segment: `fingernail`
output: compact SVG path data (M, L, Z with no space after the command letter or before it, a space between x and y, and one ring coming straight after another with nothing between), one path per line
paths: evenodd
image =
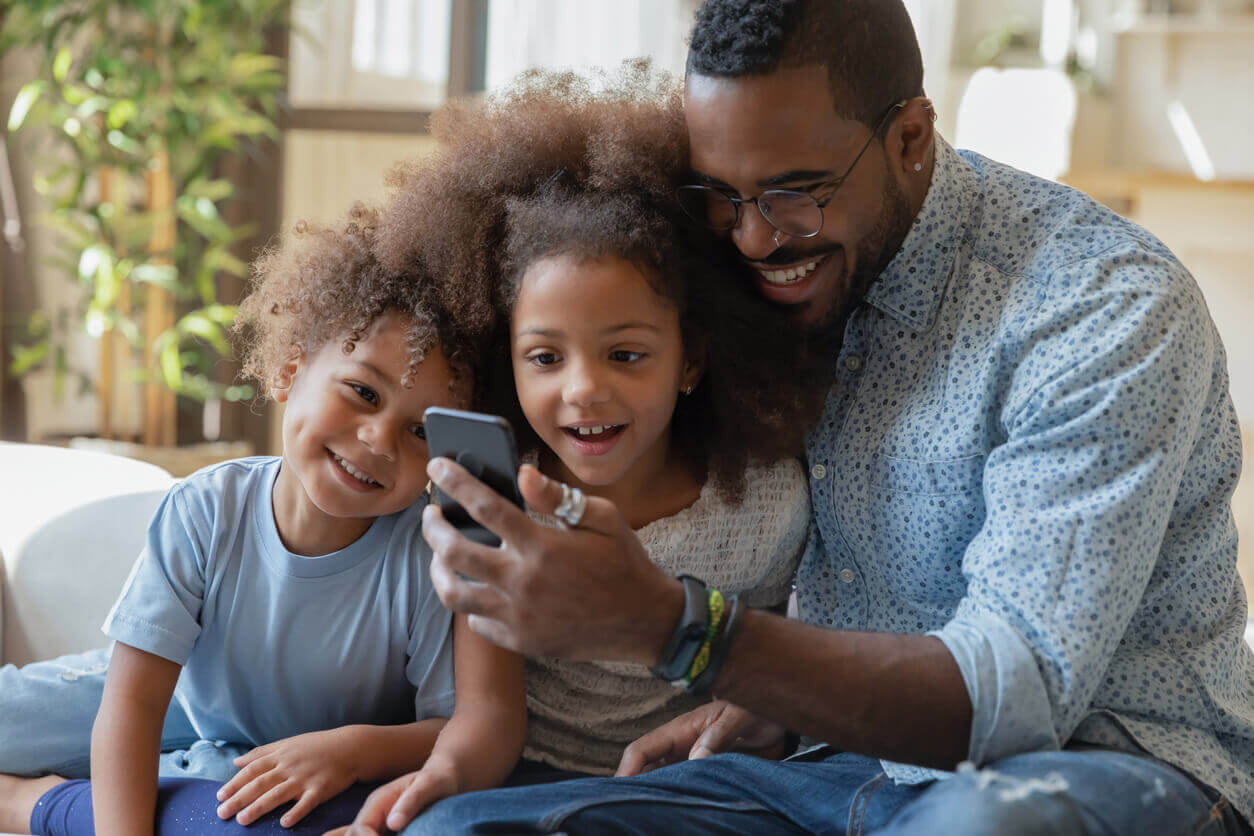
M697 746L690 755L690 759L699 759L709 757L712 753L709 749L704 746Z
M429 460L427 471L430 478L438 482L447 475L447 467L442 456Z

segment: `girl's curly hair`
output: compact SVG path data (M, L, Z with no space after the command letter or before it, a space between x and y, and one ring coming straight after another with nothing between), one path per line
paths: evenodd
M428 352L438 343L448 359L454 375L450 388L464 394L473 383L480 346L473 346L439 304L430 282L413 267L404 273L385 270L374 257L373 244L379 213L357 202L350 210L346 221L340 229L299 221L279 242L258 257L251 276L251 291L241 304L233 331L240 346L243 375L258 382L263 393L270 391L283 365L297 353L311 353L334 339L341 339L342 350L349 354L378 318L393 310L410 318L405 334L410 368L402 384L407 385Z
M694 393L680 399L672 423L675 447L706 473L725 500L738 501L743 495L746 466L800 453L808 420L816 416L825 392L794 321L758 298L747 269L730 255L730 247L685 221L672 192L687 176L687 140L679 85L637 60L596 88L571 73L529 72L504 92L478 102L457 102L438 112L433 120L436 152L393 172L394 198L381 215L375 249L389 270L417 268L434 276L442 304L465 326L492 344L493 384L486 403L515 420L520 447L536 449L540 442L522 418L509 368L508 318L526 267L547 256L619 257L632 262L679 311L686 352L703 364L704 376Z

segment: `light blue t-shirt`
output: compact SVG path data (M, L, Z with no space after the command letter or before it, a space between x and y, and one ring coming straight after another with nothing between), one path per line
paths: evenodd
M256 746L294 735L352 724L396 724L451 714L454 702L451 615L438 600L429 578L430 551L420 532L423 501L400 513L379 518L360 539L340 551L312 558L293 554L281 544L272 509L272 491L281 460L270 456L224 462L193 474L170 490L150 525L146 544L102 629L115 640L184 665L174 697L200 738Z

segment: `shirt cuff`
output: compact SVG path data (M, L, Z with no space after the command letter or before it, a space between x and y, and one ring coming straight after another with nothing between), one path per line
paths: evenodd
M196 641L178 636L157 625L142 619L130 617L115 611L109 614L102 628L103 632L112 639L135 648L161 657L180 665L184 665L189 657Z
M929 633L942 641L955 659L962 674L973 708L971 732L967 759L978 766L1023 752L1061 749L1055 730L1052 707L1035 657L1022 635L999 616L987 610L970 610L961 614L940 630Z

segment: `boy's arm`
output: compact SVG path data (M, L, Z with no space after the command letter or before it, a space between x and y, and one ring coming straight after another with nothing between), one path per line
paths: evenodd
M113 649L100 708L93 726L91 751L92 797L96 833L102 836L133 836L153 833L161 733L165 717L181 668L179 664L117 641Z
M455 616L456 707L452 718L448 721L422 769L397 779L373 792L358 815L351 832L358 833L382 833L388 830L399 831L427 806L449 795L499 786L515 767L524 743L526 731L525 677L522 657L488 642L468 628L466 615Z

